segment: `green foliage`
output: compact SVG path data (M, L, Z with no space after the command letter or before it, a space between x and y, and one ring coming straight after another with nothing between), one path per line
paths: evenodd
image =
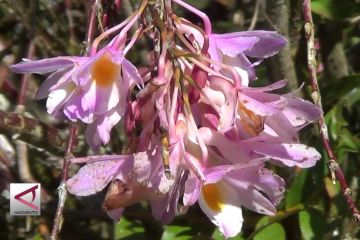
M273 223L269 225L268 226L269 221L269 217L265 216L260 219L257 224L255 230L258 233L254 236L253 240L267 240L272 239L281 240L285 240L286 238L286 234L284 228L281 224L277 223Z
M213 235L211 236L213 240L222 240L224 239L224 235L217 229L213 232ZM242 235L243 234L238 234L240 235L230 238L227 239L232 240L245 240L244 236L243 238Z
M114 235L115 239L127 240L135 239L133 240L141 239L145 239L145 231L141 223L140 223L133 221L128 221L126 218L122 218L115 226L115 231Z
M311 3L312 11L317 14L328 19L333 20L344 20L351 17L355 15L359 12L360 6L358 1L348 0L339 1L337 0L312 0Z
M302 203L302 199L303 199L306 180L308 173L307 171L301 171L295 178L291 186L290 187L287 191L285 201L285 208L288 209Z
M324 235L326 228L326 219L324 216L322 212L315 210L304 210L299 213L299 224L302 235L304 240L314 240L321 239Z
M174 239L183 240L187 240L192 239L191 228L187 226L178 226L170 225L164 227L164 231L161 240L170 240Z

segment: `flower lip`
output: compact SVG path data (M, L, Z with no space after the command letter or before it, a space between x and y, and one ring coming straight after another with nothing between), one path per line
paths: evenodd
M220 212L223 207L223 201L219 187L216 183L211 183L213 184L208 184L202 187L202 193L207 204L209 208L216 212Z
M98 86L105 87L110 85L118 79L120 74L120 66L113 62L109 53L105 52L104 54L95 61L91 67L91 77L93 81L95 81L96 85Z

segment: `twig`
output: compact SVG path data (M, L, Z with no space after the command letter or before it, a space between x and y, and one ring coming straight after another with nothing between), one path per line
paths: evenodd
M29 74L24 74L21 81L21 86L20 91L18 95L17 104L17 108L22 108L26 101L26 95L29 79ZM29 44L27 56L27 59L32 59L34 54L35 47L35 43L34 40L31 40ZM21 113L25 110L23 109L18 109L18 112Z
M70 130L69 136L66 149L65 150L64 160L62 173L61 182L58 188L59 201L58 202L57 208L53 225L50 239L52 240L56 240L58 234L61 230L62 225L63 221L63 212L66 198L67 194L66 185L66 181L68 177L68 173L70 162L70 160L73 156L71 152L73 144L75 139L76 129L76 125L72 123Z
M323 145L330 160L328 165L331 176L334 183L337 179L340 184L341 190L348 204L349 209L352 211L352 215L353 219L356 223L360 223L360 213L356 206L352 197L352 190L348 185L344 175L338 163L329 140L328 129L324 119L324 115L321 116L318 122L320 130L320 134L322 141ZM308 71L310 75L310 79L312 88L312 97L315 104L322 110L321 96L317 79L316 70L316 51L314 47L314 36L315 32L312 17L310 0L304 0L303 5L303 11L305 23L304 30L305 28L305 35L307 42L307 55L308 59L307 63L308 67Z
M15 141L17 160L18 169L20 180L26 182L35 182L35 180L31 173L28 156L28 152L27 143L23 141L17 139ZM25 109L26 98L26 94L28 86L29 79L29 74L24 74L21 80L21 84L20 91L18 95L16 109L15 107L15 112L22 114L24 113ZM27 58L30 59L33 57L35 48L35 43L32 39L29 44L28 49Z
M66 180L68 179L68 175L70 160L73 156L72 152L72 148L74 143L76 132L76 124L72 124L70 130L67 145L65 150L63 168L62 173L61 182L58 188L59 201L58 202L57 208L53 225L50 240L56 240L58 234L61 230L62 224L64 220L63 215L64 207L66 199L67 194L66 185ZM93 33L95 29L95 21L97 13L98 8L101 8L101 4L100 0L95 0L91 9L90 18L88 25L88 29L86 37L86 50L85 55L88 55L90 51L90 46L92 41Z
M254 30L258 17L260 5L260 0L256 0L254 13L249 27L248 30L249 31Z

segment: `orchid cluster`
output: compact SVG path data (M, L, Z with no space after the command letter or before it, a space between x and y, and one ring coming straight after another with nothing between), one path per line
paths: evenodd
M284 196L284 180L265 167L270 163L283 166L307 168L313 166L320 158L320 154L313 148L299 143L298 133L303 127L319 118L321 111L311 103L297 97L292 93L281 95L273 92L287 85L284 80L262 87L251 87L251 82L256 80L255 67L264 59L275 55L287 42L285 38L273 31L251 31L222 34L212 33L211 23L207 15L182 0L175 0L162 2L143 0L134 13L118 25L105 31L94 40L88 56L63 56L40 60L27 60L12 66L12 70L19 73L36 73L49 75L36 94L36 99L47 98L46 107L50 115L86 124L86 141L96 153L103 144L109 143L111 129L120 122L124 124L129 144L123 155L103 155L75 158L70 161L77 164L86 163L67 183L68 192L78 196L86 196L94 194L108 187L103 206L112 219L119 219L124 208L136 202L144 200L150 201L153 217L165 223L171 222L178 213L185 213L188 208L196 203L227 238L239 234L243 223L241 206L262 214L274 215L278 204ZM149 58L146 66L137 67L126 58L128 53L139 40L144 38L153 41L153 47L148 53ZM175 14L172 8L173 3L203 19L203 28ZM107 44L99 44L111 36ZM129 31L135 27L137 31Z

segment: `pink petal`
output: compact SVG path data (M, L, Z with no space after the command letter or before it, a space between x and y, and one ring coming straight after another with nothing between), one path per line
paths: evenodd
M56 71L67 67L72 66L78 61L82 61L83 59L84 58L74 57L54 57L56 58L52 58L46 59L33 61L31 60L27 60L21 63L13 65L9 68L13 71L17 73L36 73L43 74Z
M195 204L199 197L201 186L201 182L197 176L193 173L191 172L186 182L185 183L185 187L184 191L183 202L184 206L190 206L194 204Z
M275 143L247 141L248 145L251 149L257 153L262 154L273 159L277 162L278 161L288 166L296 166L306 168L314 166L321 157L320 153L314 148L307 146L303 144L291 143Z
M53 73L48 77L46 79L40 86L37 91L35 97L35 99L42 99L47 97L50 91L50 89L54 87L55 86L59 85L58 81L62 82L64 82L59 80L61 79L68 80L68 75L67 77L63 76L68 74L66 73L71 70L71 67L70 67L60 70L59 70Z
M312 103L299 98L294 98L290 97L285 99L287 100L286 108L282 111L289 120L292 126L297 127L306 125L317 120L318 120L322 113L322 111Z
M221 132L225 132L229 130L234 124L235 120L235 116L237 105L237 90L233 84L226 80L219 77L212 77L210 81L211 87L214 90L222 92L225 96L225 101L221 107L221 109L219 115L220 115L219 124L218 128L219 128Z
M133 159L132 155L119 155L117 160L104 160L90 163L81 168L73 177L68 180L66 184L69 192L75 195L80 196L86 196L94 194L104 189L107 185L122 168L129 168L131 165Z
M227 55L231 57L235 57L237 54L242 53L246 50L249 49L253 48L253 46L260 40L256 37L245 37L241 36L236 33L231 33L229 34L212 34L210 37L210 43L214 42L214 45L225 55Z
M272 31L266 31L259 30L255 31L247 31L236 33L232 33L232 34L243 37L254 37L258 38L258 42L251 48L247 49L244 53L248 56L256 58L265 58L270 57L278 53L280 49L284 47L285 46L287 42L286 38L285 38L277 33Z
M122 63L123 77L124 81L131 83L129 85L135 84L142 87L143 89L144 85L143 81L136 67L129 61L125 59L124 59Z
M124 208L117 208L119 209L115 209L113 210L107 211L107 215L116 222L120 221L120 217L121 218L124 211Z

